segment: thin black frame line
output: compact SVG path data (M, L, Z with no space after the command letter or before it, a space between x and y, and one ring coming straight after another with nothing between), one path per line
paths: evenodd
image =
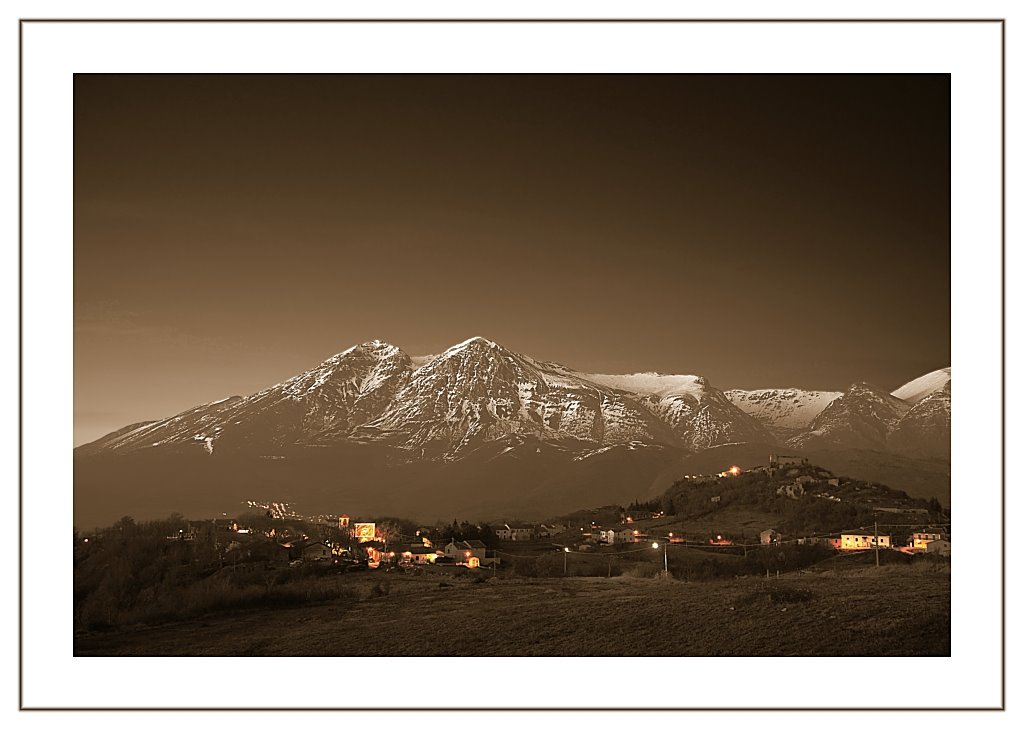
M1007 541L1006 537L1007 465L1007 406L1006 393L1007 371L1007 270L1007 18L342 18L18 18L17 79L18 122L17 137L17 184L18 200L17 237L18 461L17 465L18 539L17 695L19 712L456 712L867 712L1006 712L1007 684ZM1000 664L1000 704L994 707L29 707L25 706L24 649L24 552L25 546L23 501L24 483L24 381L25 361L24 338L24 231L25 209L24 186L24 47L24 26L28 23L290 23L650 23L968 23L998 23L1000 27L1000 202L999 207L1000 229L1000 338L999 342L1000 406L1001 551L1000 616L1001 641Z
M854 707L744 707L729 708L713 707L532 707L408 707L381 708L377 707L159 707L66 707L45 708L21 707L20 711L33 712L81 712L85 711L122 712L182 711L189 712L414 712L562 712L710 712L718 711L729 712L931 712L1005 712L1005 707L874 707L870 708Z
M19 709L24 709L23 686L23 626L24 604L23 581L23 545L24 541L23 518L23 449L23 402L24 398L23 377L24 364L23 355L23 190L23 36L24 24L19 22L18 37L18 189L18 417L19 430L18 453L18 546L19 550L18 571L18 630L19 634L18 647L18 663L19 671L18 694Z
M19 22L56 23L303 23L763 23L988 23L1005 23L1005 18L879 18L875 19L855 18L347 18L130 18L22 18Z
M1001 165L1001 200L1000 204L1001 220L1001 361L1001 478L1002 484L1001 513L1001 531L1002 535L1001 558L1001 634L1002 638L1001 667L1001 706L1005 711L1006 703L1006 510L1006 316L1006 25L1005 18L1001 24L1001 121L1000 127Z

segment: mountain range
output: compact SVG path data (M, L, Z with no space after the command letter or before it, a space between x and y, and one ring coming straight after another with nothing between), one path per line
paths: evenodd
M160 420L133 424L75 449L75 523L99 524L108 516L162 514L169 508L190 514L255 496L295 501L307 512L398 511L424 519L447 517L545 516L557 511L645 497L679 470L686 459L728 445L751 444L786 451L879 454L877 461L915 461L946 463L945 484L935 483L933 493L948 496L950 368L929 373L890 393L862 382L842 392L794 389L720 391L700 376L645 373L622 375L587 373L511 351L485 338L473 337L433 357L411 357L393 345L377 340L354 346L281 383L251 395L226 397Z

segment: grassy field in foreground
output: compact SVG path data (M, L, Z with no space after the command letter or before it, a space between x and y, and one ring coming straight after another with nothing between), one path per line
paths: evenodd
M459 580L369 573L342 577L352 590L346 598L304 607L244 611L159 626L79 636L75 640L75 655L258 655L262 656L363 655L584 655L763 656L950 655L950 575L948 569L886 566L828 573L790 575L768 581L758 578L692 583L660 579L610 578Z

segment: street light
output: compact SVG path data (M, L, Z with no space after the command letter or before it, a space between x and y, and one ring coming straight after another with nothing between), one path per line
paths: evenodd
M670 541L666 540L663 547L664 551L664 571L667 576L668 573L667 548ZM653 542L651 548L656 550L660 547L658 542Z
M567 556L570 551L569 547L563 547L563 577L567 577Z

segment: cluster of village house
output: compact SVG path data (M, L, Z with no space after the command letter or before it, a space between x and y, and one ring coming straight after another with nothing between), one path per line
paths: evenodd
M412 565L435 564L452 564L478 568L500 563L499 551L491 551L479 540L450 541L444 546L434 546L426 532L418 532L412 543L400 544L388 543L375 524L368 522L350 522L349 515L321 516L311 521L317 524L334 522L358 541L362 553L371 565L390 560ZM585 552L599 545L615 545L660 540L670 543L703 544L713 546L731 546L736 543L724 535L712 535L706 542L695 543L671 532L652 536L633 523L664 518L664 512L631 511L620 513L620 524L606 529L594 522L579 528L562 524L539 524L511 521L491 526L498 541L531 542L559 537L576 550ZM847 532L830 536L811 536L786 539L773 528L759 533L760 545L777 545L786 542L800 544L823 544L840 551L852 551L878 548L894 549L909 553L925 553L951 556L951 544L948 535L938 531L914 532L906 545L894 545L891 535L872 532ZM772 454L768 466L754 468L785 480L776 490L778 495L798 499L806 494L805 490L811 483L839 487L839 478L808 464L806 459ZM348 548L305 539L279 543L281 559L311 561L328 560L352 556ZM738 476L743 470L735 466L716 475L685 475L684 479L701 483ZM929 516L928 511L897 508L877 508L883 512L919 512L926 522ZM232 531L240 535L248 533L248 529L228 520ZM840 501L838 497L817 490L813 496ZM815 474L800 473L799 465L811 469ZM272 505L291 514L289 505ZM189 540L191 533L173 537ZM272 529L265 534L268 538L276 537ZM711 503L719 502L721 498L712 496Z
M383 543L374 523L360 523L351 532L358 539L362 554L370 566L393 561L408 565L448 565L478 568L501 564L501 550L491 550L480 540L450 540L447 544L435 546L426 535L416 537L415 541L396 544ZM670 543L686 543L685 539L670 532L666 537L651 536L634 527L632 517L619 528L603 529L593 525L589 531L582 528L579 537L572 533L574 550L585 552L597 545L609 545L625 543L641 543L651 540L666 540ZM766 546L790 542L801 544L824 544L840 551L870 550L876 547L875 532L852 532L826 537L801 537L786 541L774 528L760 532L759 543ZM333 546L321 541L297 540L279 544L281 560L326 561L354 557L350 548L339 545ZM951 542L943 532L913 532L907 545L895 546L890 535L877 534L877 548L951 556ZM541 525L519 522L508 522L496 526L495 533L501 541L532 542L565 535L570 528L561 524ZM736 543L721 535L715 535L702 545L729 546ZM234 525L235 531L240 532L244 530Z
M877 535L877 547L897 550L908 553L926 553L951 557L951 540L942 532L914 532L906 545L894 545L890 535L881 534ZM825 544L837 550L857 550L874 549L876 545L876 536L874 532L851 532L829 537L800 537L792 541L798 544ZM778 544L783 542L782 537L776 530L770 529L760 532L760 541L762 545Z

